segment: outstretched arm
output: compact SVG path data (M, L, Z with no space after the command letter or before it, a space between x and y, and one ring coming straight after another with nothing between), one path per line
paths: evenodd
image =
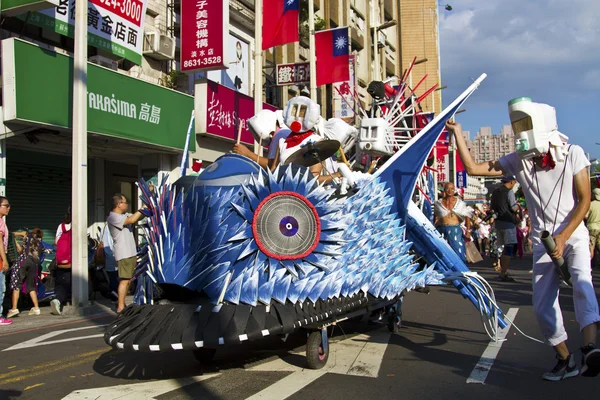
M232 148L233 153L242 155L255 161L263 168L268 169L269 159L265 157L259 156L257 154L250 150L245 145L237 143L239 144L234 144L233 150Z
M469 151L462 134L462 128L460 124L449 119L446 123L446 127L449 131L454 133L457 147L459 154L467 173L472 176L501 176L506 174L498 160L476 163L473 159Z

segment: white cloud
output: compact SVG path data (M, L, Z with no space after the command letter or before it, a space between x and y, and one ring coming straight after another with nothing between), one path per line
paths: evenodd
M484 1L458 0L452 2L453 11L440 13L440 46L442 66L442 82L457 87L456 91L448 90L454 94L472 78L485 71L489 77L483 87L502 98L497 99L503 103L510 97L524 94L552 92L563 97L585 96L585 91L598 88L597 67L600 63L600 24L596 23L600 11L600 1L594 0L551 1L511 0L490 0Z

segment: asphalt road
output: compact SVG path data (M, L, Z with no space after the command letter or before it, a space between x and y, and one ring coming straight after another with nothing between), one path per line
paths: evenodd
M539 376L556 363L550 347L532 342L511 326L501 347L492 344L492 353L497 350L497 355L483 383L467 383L470 377L481 376L481 368L477 367L490 342L482 327L477 310L452 287L432 288L430 294L408 293L403 306L403 326L399 333L390 334L382 324L344 323L337 327L331 340L331 354L326 369L317 371L305 370L304 350L305 332L290 336L284 344L278 337L218 351L214 363L201 366L190 353L145 354L116 351L105 345L100 335L113 316L98 316L92 319L58 320L50 326L29 328L0 334L0 399L150 399L280 399L360 399L483 398L487 400L513 398L534 399L561 398L593 398L600 387L600 378L575 378L556 383L544 382ZM516 314L515 323L526 334L540 338L531 305L530 258L514 263L517 283L503 283L495 280L495 273L484 262L471 268L489 280L504 311ZM579 355L580 339L571 301L571 290L565 289L561 297L571 349ZM596 295L600 295L600 272L595 272Z

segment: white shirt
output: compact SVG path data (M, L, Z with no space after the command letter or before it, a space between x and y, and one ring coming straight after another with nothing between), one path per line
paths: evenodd
M539 237L540 231L547 230L553 235L560 233L572 218L577 202L576 194L574 190L574 176L590 164L585 155L582 148L576 145L570 145L569 152L564 162L556 162L555 168L549 171L545 171L535 166L533 160L521 160L515 152L509 154L499 159L504 170L509 174L514 175L517 181L522 185L528 206L532 229L532 240L537 244L541 243ZM587 234L583 221L572 234ZM555 218L556 222L555 228L553 225Z
M56 243L58 240L62 235L63 233L62 227L62 223L58 226L57 231L55 237ZM71 225L70 223L68 224L65 223L65 232L70 230L71 229Z

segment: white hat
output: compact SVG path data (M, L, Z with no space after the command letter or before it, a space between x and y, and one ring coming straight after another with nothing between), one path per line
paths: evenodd
M595 198L595 200L600 201L600 188L594 188L596 189L592 189L594 190L592 191Z

